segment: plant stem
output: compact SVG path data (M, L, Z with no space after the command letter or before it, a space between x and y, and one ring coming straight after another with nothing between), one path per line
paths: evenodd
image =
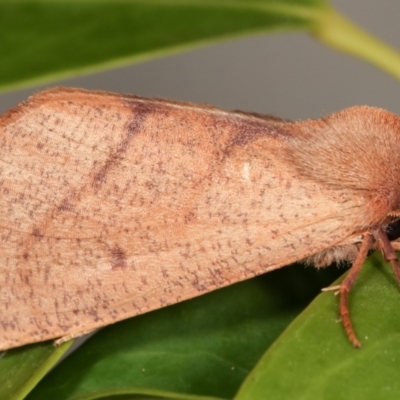
M64 343L58 347L56 347L54 351L42 365L33 372L31 377L25 383L15 395L14 393L13 400L23 400L43 378L54 366L74 342L75 341L71 340L65 343Z
M351 54L364 59L394 76L400 80L400 54L393 48L380 41L334 10L330 8L319 14L316 20L316 27L311 33L326 44L337 49Z

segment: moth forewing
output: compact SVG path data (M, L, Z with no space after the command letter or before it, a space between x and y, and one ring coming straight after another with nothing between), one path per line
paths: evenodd
M1 184L0 208L2 252L0 267L0 350L43 340L78 334L136 315L187 299L283 266L329 249L361 234L365 215L365 196L347 188L327 185L308 172L304 175L293 159L293 142L302 123L291 123L267 116L225 111L211 107L82 90L58 88L39 93L1 117L0 128L2 151L0 168Z

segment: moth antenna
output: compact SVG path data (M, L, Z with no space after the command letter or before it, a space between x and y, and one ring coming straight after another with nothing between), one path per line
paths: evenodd
M361 344L356 335L349 314L348 299L348 295L358 276L369 251L374 244L375 238L371 232L365 232L362 243L358 254L348 274L341 284L340 287L340 314L345 331L350 341L355 348L360 348Z
M61 337L55 340L54 341L53 343L54 347L58 347L64 343L65 343L71 340L76 339L89 334L94 333L95 333L96 330L95 330L92 329L88 330L77 332L76 333Z

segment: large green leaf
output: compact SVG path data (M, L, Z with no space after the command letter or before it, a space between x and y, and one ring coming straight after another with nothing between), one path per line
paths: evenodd
M377 252L365 264L359 279L351 293L351 317L362 344L362 349L354 349L347 340L341 323L337 315L337 297L331 292L321 294L290 326L271 347L246 380L235 400L294 399L330 399L334 400L347 399L398 399L400 395L400 302L399 287L390 268Z
M4 1L0 1L0 40L2 51L2 62L0 66L0 86L7 86L51 75L56 76L75 74L79 71L140 60L174 50L231 36L278 29L310 29L317 10L325 7L325 0L186 0L119 0L57 1L35 0Z
M261 277L225 288L195 299L131 319L106 328L99 332L47 376L27 398L31 400L92 399L94 395L131 393L165 396L173 394L232 398L247 375L264 352L319 289L330 282L333 275L337 276L340 271L335 269L320 271L298 265L270 273Z
M136 61L230 37L264 31L281 30L306 30L329 45L367 59L399 77L400 73L400 59L398 54L359 29L334 11L325 0L115 0L111 1L99 0L25 0L13 1L1 0L0 5L0 43L2 51L2 62L0 66L0 89L11 88L19 85L53 79Z

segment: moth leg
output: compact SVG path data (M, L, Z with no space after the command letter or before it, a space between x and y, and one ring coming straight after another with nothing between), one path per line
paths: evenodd
M376 234L376 238L379 250L381 251L386 261L391 264L395 274L397 280L400 287L400 267L398 261L397 256L392 244L389 240L386 233L382 230L379 230Z
M54 346L57 347L64 343L73 339L75 339L94 332L97 330L90 329L92 330L88 330L75 333L70 335L64 336L54 341Z
M353 346L357 348L361 347L361 343L357 338L352 325L349 313L348 300L348 295L358 276L369 251L373 245L375 240L371 232L365 232L359 251L355 260L346 277L340 285L340 314L344 328L349 339Z

